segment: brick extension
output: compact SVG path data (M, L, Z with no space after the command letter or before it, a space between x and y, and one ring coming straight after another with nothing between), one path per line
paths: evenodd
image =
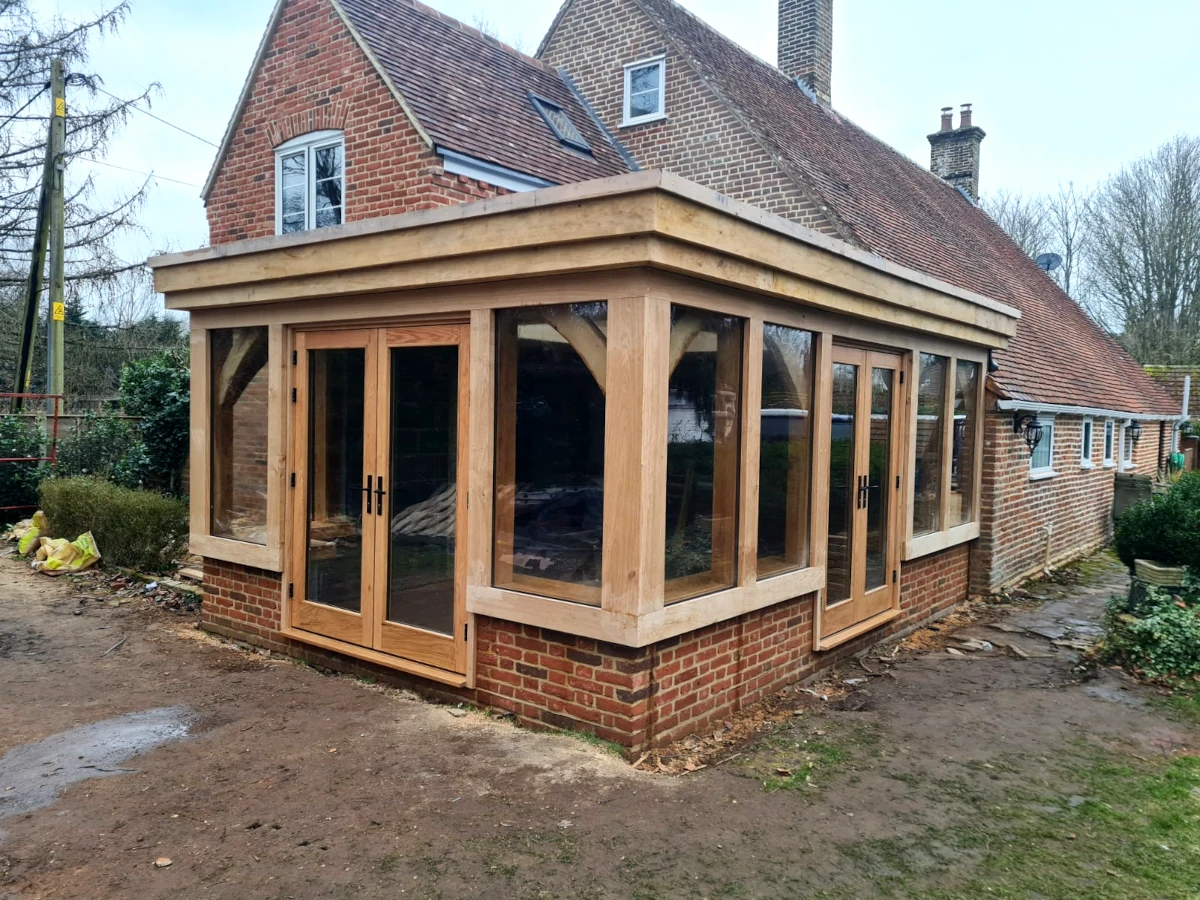
M643 648L629 648L480 616L476 623L476 689L460 690L444 687L285 638L279 634L282 598L280 575L206 558L202 622L206 630L330 668L400 684L443 699L462 700L511 712L525 725L543 728L569 728L592 733L636 753L715 726L736 711L823 670L885 638L937 617L965 598L969 579L967 546L957 547L904 566L901 590L902 617L830 652L812 652L813 597L804 596Z

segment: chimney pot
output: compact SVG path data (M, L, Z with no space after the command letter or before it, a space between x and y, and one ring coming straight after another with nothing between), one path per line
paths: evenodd
M940 130L943 132L953 131L953 107L944 107L941 111L941 121Z
M831 104L832 49L833 39L833 0L778 0L778 68L786 75L803 83L826 107Z
M972 127L972 103L966 103L961 105L960 120L960 128L967 128Z

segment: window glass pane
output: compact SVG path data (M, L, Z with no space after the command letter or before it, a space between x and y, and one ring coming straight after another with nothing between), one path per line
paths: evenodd
M868 592L884 585L887 580L887 564L890 484L891 478L891 420L894 370L874 367L871 371L871 394L869 460L865 499L867 507L865 542L866 561L865 588Z
M1052 465L1052 451L1054 436L1054 423L1046 420L1040 420L1043 427L1042 437L1030 458L1030 470L1049 470Z
M315 179L319 182L332 179L340 180L343 174L342 169L343 148L341 144L333 146L320 148L315 151Z
M919 358L913 523L913 534L918 535L939 531L940 526L940 504L943 461L943 427L948 361L946 357L922 353Z
M1105 423L1104 447L1104 462L1110 462L1113 460L1114 440L1114 423L1110 421Z
M321 208L319 206L316 212L315 224L317 228L337 225L341 223L341 211L340 207Z
M743 323L741 319L673 305L671 319L666 515L666 600L672 602L733 585L736 577L736 517L738 490L742 347Z
M661 63L656 63L629 71L629 107L628 117L632 119L661 112Z
M980 379L980 364L958 359L956 366L956 377L954 407L954 427L948 528L974 521L974 493L976 477L977 420Z
M296 219L303 221L306 209L306 193L304 187L284 187L282 195L282 213L285 220Z
M1092 457L1093 433L1093 422L1084 420L1083 425L1081 445L1081 459L1084 461L1091 461Z
M811 475L813 335L808 331L768 324L764 328L760 449L758 535L758 577L807 565Z
M607 303L598 302L500 311L497 315L495 513L495 582L498 586L599 606L602 551Z
M302 151L295 154L283 157L281 164L282 184L283 188L305 186L306 154Z
M210 532L214 536L263 545L267 544L267 430L269 418L268 361L268 328L264 327L221 329L208 331L210 355Z
M856 507L854 476L855 470L859 366L837 362L833 367L829 492L829 509L826 606L833 606L851 598L851 565L854 555L852 526Z
M298 232L305 230L305 220L303 214L302 215L285 217L282 221L282 228L281 233L286 234Z

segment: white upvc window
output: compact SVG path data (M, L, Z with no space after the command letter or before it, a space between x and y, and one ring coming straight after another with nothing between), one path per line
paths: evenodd
M1094 468L1093 455L1093 450L1094 430L1093 419L1085 417L1082 422L1081 455L1081 468Z
M1042 427L1042 437L1030 456L1030 479L1050 478L1057 474L1053 468L1055 432L1055 421L1053 417L1038 417Z
M623 127L665 118L665 81L666 64L665 57L661 56L628 64L624 68L624 80Z
M1104 442L1103 465L1107 467L1112 467L1115 463L1115 449L1116 445L1115 424L1113 420L1110 419L1105 421L1104 436Z
M288 234L342 223L344 219L345 169L343 132L326 130L300 136L276 147L276 234Z
M1136 465L1134 461L1134 443L1132 435L1132 420L1127 420L1121 425L1120 444L1120 450L1121 454L1120 461L1122 470L1135 469Z

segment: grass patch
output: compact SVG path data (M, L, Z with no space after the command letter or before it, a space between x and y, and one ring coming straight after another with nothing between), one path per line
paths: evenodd
M625 750L621 745L609 740L603 739L592 733L565 729L552 732L557 734L575 739L619 758L623 760L627 758Z

